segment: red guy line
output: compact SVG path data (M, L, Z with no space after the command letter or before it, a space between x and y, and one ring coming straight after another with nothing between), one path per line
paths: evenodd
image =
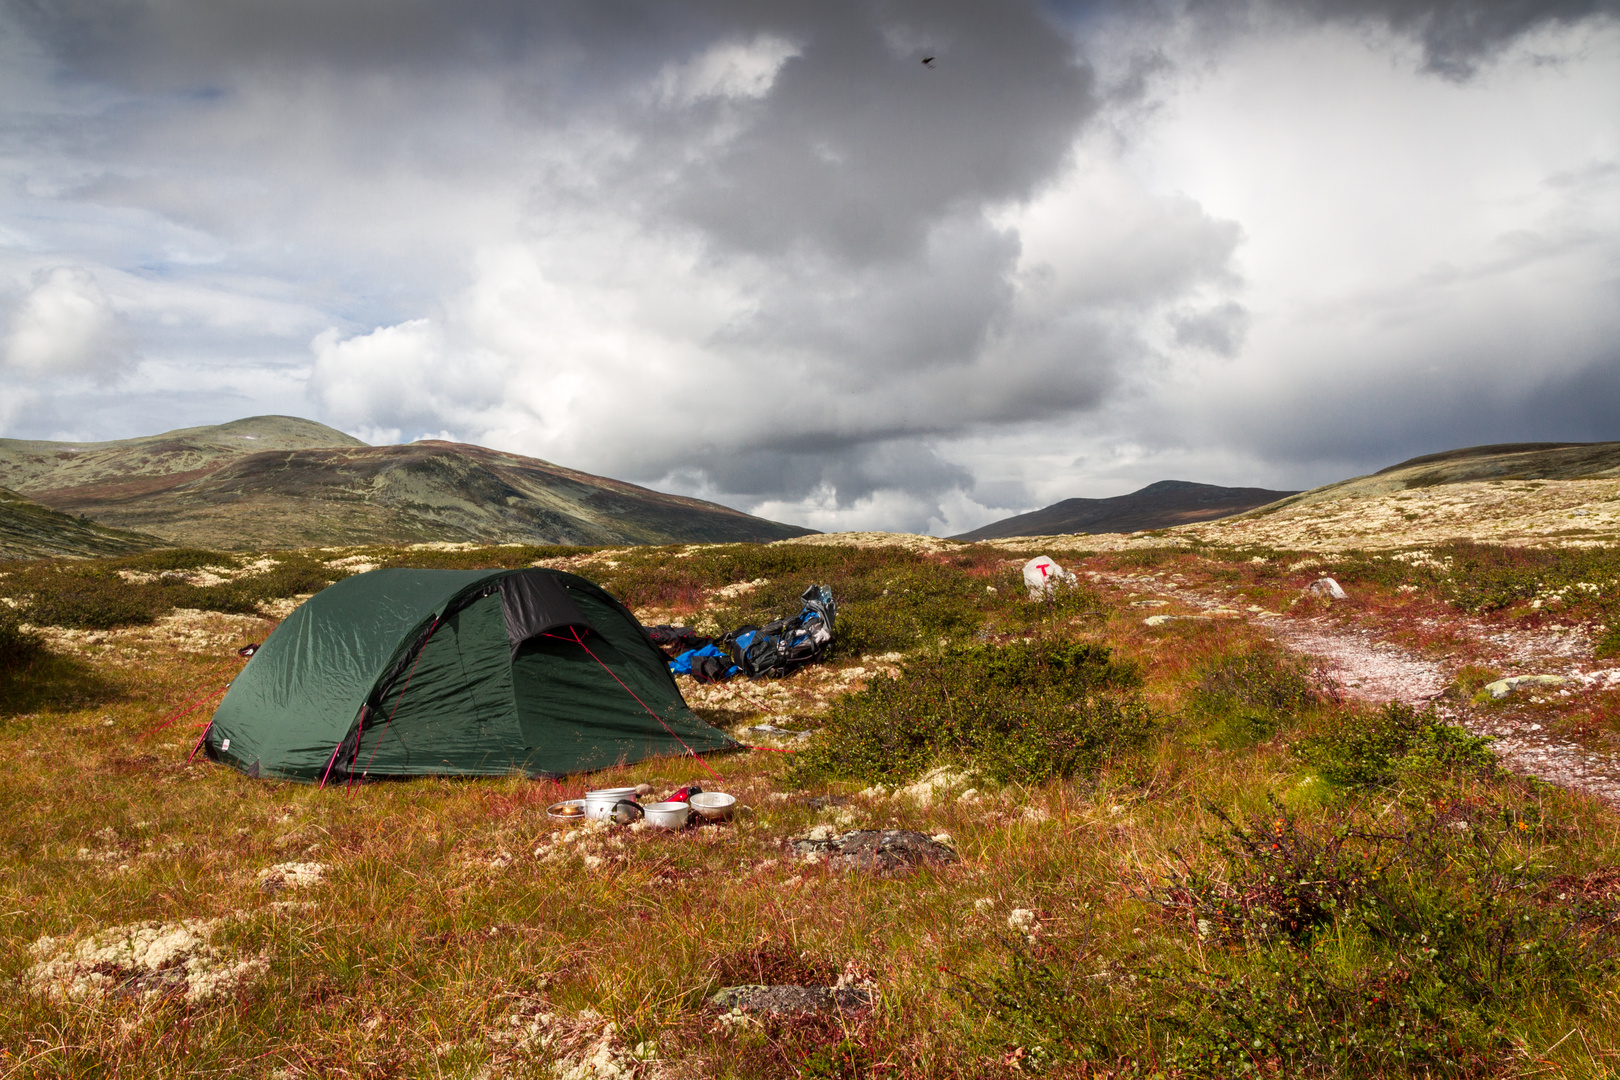
M187 763L189 765L202 745L212 727L212 719L210 719L188 756Z
M213 697L229 689L231 682L216 688L190 700L177 711L149 730L141 734L138 738L145 739L170 726L187 715L194 711Z

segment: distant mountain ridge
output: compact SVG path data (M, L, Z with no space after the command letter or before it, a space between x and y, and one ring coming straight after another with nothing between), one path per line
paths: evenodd
M1126 495L1100 499L1072 498L1035 511L1010 517L950 538L971 541L1023 536L1129 532L1170 527L1237 515L1298 493L1256 488L1230 488L1184 481L1167 480L1154 483Z
M373 447L326 426L296 417L267 416L113 442L83 443L0 440L0 483L53 510L86 517L111 528L154 534L176 544L223 549L345 545L374 542L470 541L484 543L628 544L701 542L771 541L813 532L701 500L659 493L640 486L474 445L436 441Z

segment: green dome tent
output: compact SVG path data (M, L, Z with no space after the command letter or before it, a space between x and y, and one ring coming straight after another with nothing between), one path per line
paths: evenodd
M605 591L579 576L546 569L480 571L384 569L345 578L310 598L277 627L232 683L202 739L207 755L256 776L320 782L388 776L524 774L550 778L659 756L731 749L738 745L689 711L660 652L631 613Z

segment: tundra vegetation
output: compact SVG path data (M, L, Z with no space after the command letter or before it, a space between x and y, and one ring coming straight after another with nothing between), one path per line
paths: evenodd
M1119 577L1214 590L1255 612L1394 625L1411 648L1449 657L1461 703L1494 675L1444 630L1448 611L1522 628L1587 627L1600 658L1620 652L1620 550L1606 548L1521 550L1470 544L1338 555L1205 546L1062 556L1081 581L1044 604L1026 599L1018 568L1032 554L1005 543L916 549L791 543L620 549L416 546L235 553L172 549L113 559L0 563L0 1058L0 1076L405 1077L1548 1076L1597 1077L1620 1071L1620 839L1613 807L1498 770L1486 744L1414 707L1352 702L1312 662L1273 645L1256 619L1212 618L1148 626ZM236 648L263 638L300 598L347 574L381 566L512 567L559 565L597 580L648 620L724 628L793 612L806 584L829 583L841 607L831 659L770 686L682 687L710 720L734 730L762 721L809 735L777 751L655 761L556 782L423 780L336 789L257 780L187 756L212 700L241 665ZM735 793L744 808L734 823L674 833L553 824L544 807L589 787L647 783L659 794L692 781ZM946 834L959 860L885 878L795 860L788 838L864 827ZM874 1009L800 1018L718 1013L708 997L735 983L837 984L873 990ZM1506 704L1601 741L1620 741L1620 689ZM1331 572L1353 597L1332 607L1300 588Z

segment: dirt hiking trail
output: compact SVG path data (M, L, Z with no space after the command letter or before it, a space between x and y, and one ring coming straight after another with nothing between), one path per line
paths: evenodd
M1288 618L1241 603L1215 586L1189 587L1160 575L1093 571L1085 575L1095 584L1130 595L1159 598L1135 601L1145 618L1153 618L1160 600L1202 613L1176 617L1245 619L1289 650L1319 659L1327 675L1338 683L1347 697L1378 704L1396 701L1422 708L1432 706L1440 717L1474 734L1493 738L1491 746L1505 767L1514 772L1594 796L1620 811L1620 749L1598 738L1588 744L1548 727L1545 703L1562 703L1584 691L1620 688L1620 667L1592 661L1592 642L1584 630L1566 627L1509 629L1460 613L1448 614L1444 625L1458 643L1443 660L1425 657L1388 639L1388 628L1373 625L1349 626L1324 615ZM1572 680L1564 687L1534 695L1517 692L1506 703L1480 706L1445 695L1459 669L1468 663L1492 666L1509 675L1560 675ZM1538 698L1542 708L1532 707L1531 697Z

